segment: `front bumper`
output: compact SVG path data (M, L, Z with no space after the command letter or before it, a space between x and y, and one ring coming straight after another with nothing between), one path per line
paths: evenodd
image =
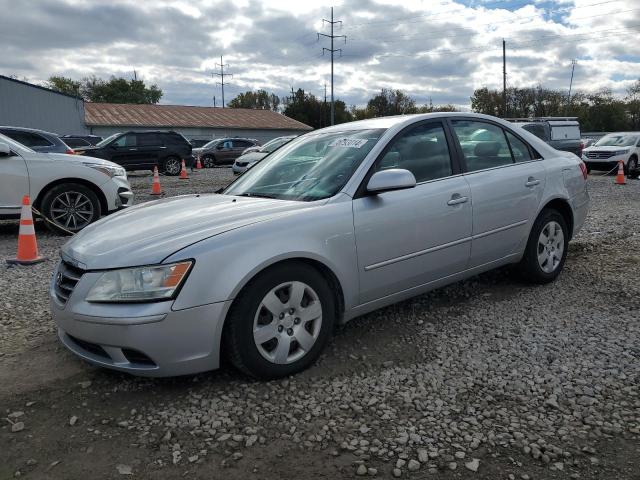
M234 174L239 175L243 173L247 170L247 166L240 166L236 163L234 163L232 167L232 170Z
M626 168L628 161L628 155L621 155L612 157L605 159L591 159L583 155L582 158L583 162L592 170L601 171L608 171L612 170L617 166L619 161L622 160Z
M126 177L114 177L101 186L101 188L107 201L107 212L103 213L109 213L133 205L134 201L134 195Z
M56 281L60 272L65 273L65 267L59 264L54 273L50 287L50 305L52 316L58 328L59 339L69 350L92 364L137 375L159 377L191 374L219 368L219 349L222 325L228 302L213 303L180 310L173 310L173 301L132 304L106 304L88 303L83 299L102 273L88 271L82 274L66 302L57 295Z

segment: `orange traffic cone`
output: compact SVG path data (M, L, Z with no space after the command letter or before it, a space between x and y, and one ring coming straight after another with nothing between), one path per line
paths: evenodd
M182 161L182 166L179 178L182 179L187 179L189 178L187 174L185 162L184 158Z
M202 169L202 165L200 159L200 158L198 155L196 165L196 169Z
M42 262L46 260L46 258L39 256L31 208L30 199L28 195L24 195L22 202L17 253L16 258L5 260L9 264L29 265Z
M618 170L615 181L615 184L620 185L624 185L626 184L624 172L624 164L623 160L619 160L618 165Z
M162 193L159 179L159 175L157 166L154 167L153 176L153 182L151 195L161 195Z

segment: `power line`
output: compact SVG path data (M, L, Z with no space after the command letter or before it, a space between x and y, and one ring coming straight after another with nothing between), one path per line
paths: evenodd
M344 42L346 43L346 35L334 35L334 26L338 24L342 25L342 21L334 21L333 8L331 6L331 20L322 19L324 25L325 22L330 25L331 34L317 33L317 39L319 40L321 35L322 36L330 39L331 48L323 47L322 52L329 51L331 56L331 113L330 115L331 125L334 125L335 121L334 87L334 53L339 51L342 56L342 49L334 49L334 40L337 38L344 38Z
M220 58L221 60L220 65L216 63L216 67L220 66L220 72L213 72L211 76L216 75L220 77L220 82L215 82L221 86L222 100L222 108L225 108L224 90L224 86L229 84L224 81L225 76L233 77L233 74L227 73L226 74L224 70L230 65L223 63L223 57L221 54Z

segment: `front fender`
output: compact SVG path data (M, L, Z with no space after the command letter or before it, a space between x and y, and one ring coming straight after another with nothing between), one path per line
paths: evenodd
M357 258L352 213L351 199L347 197L344 201L327 204L315 209L304 209L292 215L246 226L202 241L182 249L165 259L165 263L191 258L195 258L195 265L173 306L175 310L234 299L246 284L260 272L272 265L285 260L300 258L318 261L332 271L342 287L346 310L356 305L359 287Z

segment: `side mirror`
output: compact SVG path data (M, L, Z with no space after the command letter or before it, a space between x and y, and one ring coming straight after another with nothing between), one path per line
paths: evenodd
M9 146L5 143L0 143L0 156L10 156L11 154L11 150Z
M405 169L388 169L374 173L367 184L367 192L373 194L377 194L389 191L413 188L416 186L416 180L413 174L409 171Z

